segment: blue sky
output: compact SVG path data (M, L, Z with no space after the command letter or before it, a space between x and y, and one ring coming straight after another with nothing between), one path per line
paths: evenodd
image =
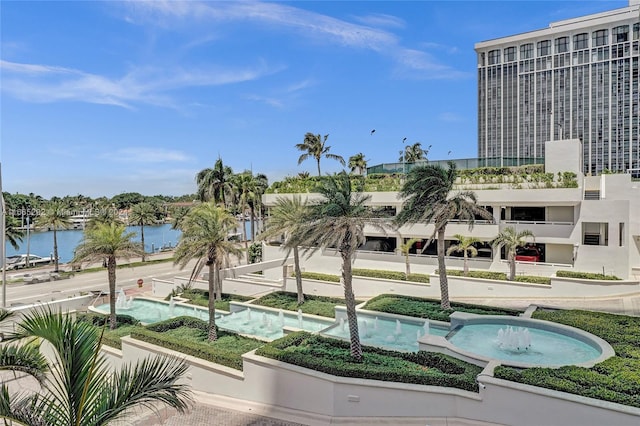
M432 146L429 159L476 157L476 42L547 27L549 22L627 6L628 1L360 1L230 2L208 1L101 2L93 1L1 1L0 154L4 191L39 194L47 198L56 195L112 196L122 192L175 195L195 192L195 173L213 165L218 156L237 173L247 169L268 175L270 182L304 171L316 174L313 160L297 164L300 153L293 145L302 142L305 133L327 134L331 152L347 158L361 151L371 165L398 160L405 136L408 143L421 142L423 147ZM342 170L336 161L322 160L322 173Z

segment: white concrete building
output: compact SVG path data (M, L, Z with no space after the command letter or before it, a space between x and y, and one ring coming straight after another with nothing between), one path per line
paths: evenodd
M533 158L544 157L545 142L567 139L580 139L584 145L583 158L583 173L596 175L606 171L626 172L631 169L640 175L640 0L630 0L628 7L591 15L551 23L548 28L477 43L475 47L478 59L478 158L502 158L505 166L515 164L529 164Z
M559 269L615 275L623 279L640 280L640 181L632 179L631 174L605 174L597 176L583 176L580 172L580 141L575 140L547 142L545 152L545 169L546 173L573 172L577 175L578 188L517 188L512 184L459 184L457 189L473 189L478 197L478 203L493 212L494 222L478 222L471 232L465 223L449 223L446 228L447 245L455 243L454 234L474 236L488 243L505 227L512 226L518 230L529 229L534 233L536 243L542 254L541 262L519 262L518 273L537 275L551 275ZM404 259L397 250L402 242L415 237L424 239L413 248L412 263L436 266L435 242L427 246L429 238L433 235L433 225L416 224L400 228L397 233L384 234L374 228L366 229L368 240L361 252L386 261L396 261L401 265ZM506 271L507 265L500 253L494 253L489 244L480 244L478 257L471 260L471 268ZM370 204L397 213L403 204L397 192L370 192ZM286 194L267 194L262 197L266 206L272 206L279 196L289 196ZM447 262L450 267L462 267L461 257L450 257ZM319 194L304 194L310 199L317 199Z

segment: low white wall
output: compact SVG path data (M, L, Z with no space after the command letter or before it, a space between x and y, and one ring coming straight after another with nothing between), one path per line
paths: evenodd
M397 383L333 376L259 356L252 352L243 355L243 372L238 371L125 337L122 341L122 360L132 362L152 354L167 354L185 358L190 366L186 377L193 390L222 395L281 408L298 410L312 418L320 416L339 422L343 419L364 419L369 418L378 420L382 418L466 419L511 425L536 426L543 424L582 425L631 425L640 422L640 409L504 381L491 377L492 369L485 369L478 379L485 387L478 393L449 388Z

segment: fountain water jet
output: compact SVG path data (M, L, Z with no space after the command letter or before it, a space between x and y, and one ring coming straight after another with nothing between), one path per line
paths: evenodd
M297 317L298 319L298 325L300 329L303 329L303 323L302 310L300 309L298 309Z

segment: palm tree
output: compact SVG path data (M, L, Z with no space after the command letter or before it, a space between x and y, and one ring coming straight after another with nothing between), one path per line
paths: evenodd
M219 204L226 205L227 194L231 189L231 184L230 180L233 173L231 168L224 165L220 156L215 163L213 168L202 169L196 176L196 182L198 187L197 196L200 201L208 201L212 200Z
M428 165L414 168L408 173L407 178L400 191L400 196L405 198L400 212L396 218L396 224L400 226L405 224L422 222L427 224L431 221L434 225L434 231L431 239L437 238L438 269L439 273L441 294L441 308L447 310L451 309L448 292L448 285L445 262L445 233L448 222L456 218L469 224L469 230L473 227L476 215L489 220L493 219L491 214L477 204L476 194L472 191L460 191L456 193L452 192L457 173L455 164L450 161L448 170L438 165Z
M301 245L314 246L306 251L312 254L320 248L336 247L342 258L342 278L350 336L350 344L351 356L358 362L362 362L362 350L359 337L358 326L355 307L355 298L352 286L352 261L357 248L365 242L364 227L368 224L385 233L385 223L371 217L371 212L365 203L371 198L361 193L352 192L350 178L345 171L327 178L318 189L323 198L318 203L309 205L309 214L305 219L305 224L296 238Z
M236 218L227 211L211 202L195 206L185 217L181 225L182 233L175 252L174 264L178 264L183 269L191 259L198 259L191 273L190 282L198 276L204 267L208 266L209 308L209 325L208 338L211 342L217 339L217 333L215 323L215 298L221 299L222 293L220 275L220 270L223 264L228 264L230 256L233 255L239 258L243 252L227 239L228 234L235 226Z
M248 240L247 232L244 220L244 216L250 201L254 198L256 182L249 170L233 176L233 186L234 186L240 207L240 211L242 218L242 229L247 263L249 263Z
M431 146L429 146L426 150L422 149L421 143L417 142L412 145L405 146L405 149L399 160L399 161L403 161L406 163L414 163L419 160L426 159Z
M64 207L62 203L58 201L50 202L48 207L44 209L42 213L38 218L36 222L37 226L53 228L53 244L54 266L54 272L58 272L59 270L58 248L57 239L57 229L68 229L71 225L69 210Z
M122 257L128 259L133 256L140 256L142 251L139 244L132 241L135 234L134 232L126 233L126 227L122 224L113 223L109 224L98 224L94 227L85 229L84 236L76 249L75 255L72 263L80 264L86 262L102 262L106 258L108 276L109 290L110 318L110 328L115 330L116 326L116 262L117 258Z
M400 245L400 250L401 254L405 257L405 278L409 279L408 278L411 273L410 270L410 259L409 254L411 249L415 243L422 240L419 238L411 238L406 241Z
M308 206L306 200L302 201L300 195L294 195L290 198L278 197L274 205L271 209L266 231L261 235L261 239L265 239L284 234L285 240L282 247L287 249L286 258L293 251L297 293L297 302L300 306L305 300L302 285L302 278L299 255L299 236L301 228L305 225Z
M106 225L115 224L124 224L117 214L115 207L107 207L98 209L97 213L89 218L86 225L86 229L92 228L100 224Z
M463 252L463 275L466 276L468 275L468 256L475 257L478 253L476 248L472 245L481 241L477 238L473 237L467 237L460 234L455 234L454 237L458 242L458 244L452 245L448 248L446 254L449 255L455 252Z
M150 225L156 223L156 214L155 210L151 204L144 202L132 206L129 218L129 223L133 225L139 225L141 232L142 261L145 262L145 250L144 227L146 225Z
M535 242L535 237L532 231L528 230L524 230L517 232L515 228L511 226L507 226L491 241L492 246L497 250L504 245L509 265L509 273L508 280L514 280L516 273L516 262L515 260L517 247L524 246L526 243L527 238L532 238Z
M14 249L18 250L20 246L19 247L18 241L22 242L21 241L25 234L23 230L19 229L20 223L18 219L13 216L5 215L6 225L5 231L7 240L11 245Z
M114 371L101 351L101 332L89 323L76 321L72 316L44 309L28 313L17 326L17 331L6 337L14 342L22 338L21 342L0 346L0 369L29 374L40 383L42 390L35 393L17 392L4 382L0 390L0 417L10 424L91 426L108 424L117 420L125 420L134 408L162 403L183 414L192 403L192 396L188 386L181 381L188 367L184 360L158 356L146 359L134 365L126 365ZM52 357L46 358L40 350L42 340L48 342L47 353L52 353ZM0 311L0 318L7 316L6 311Z
M366 169L367 165L367 161L365 158L363 153L359 153L350 157L348 161L348 165L352 173L357 172L358 175L362 175Z
M310 157L316 158L318 172L318 176L321 176L320 161L323 156L327 158L337 160L344 166L346 164L342 156L329 153L331 146L324 146L329 135L324 135L323 139L320 134L315 135L315 134L309 132L305 134L303 143L296 144L296 148L301 151L305 151L305 153L300 156L298 160L298 165Z

